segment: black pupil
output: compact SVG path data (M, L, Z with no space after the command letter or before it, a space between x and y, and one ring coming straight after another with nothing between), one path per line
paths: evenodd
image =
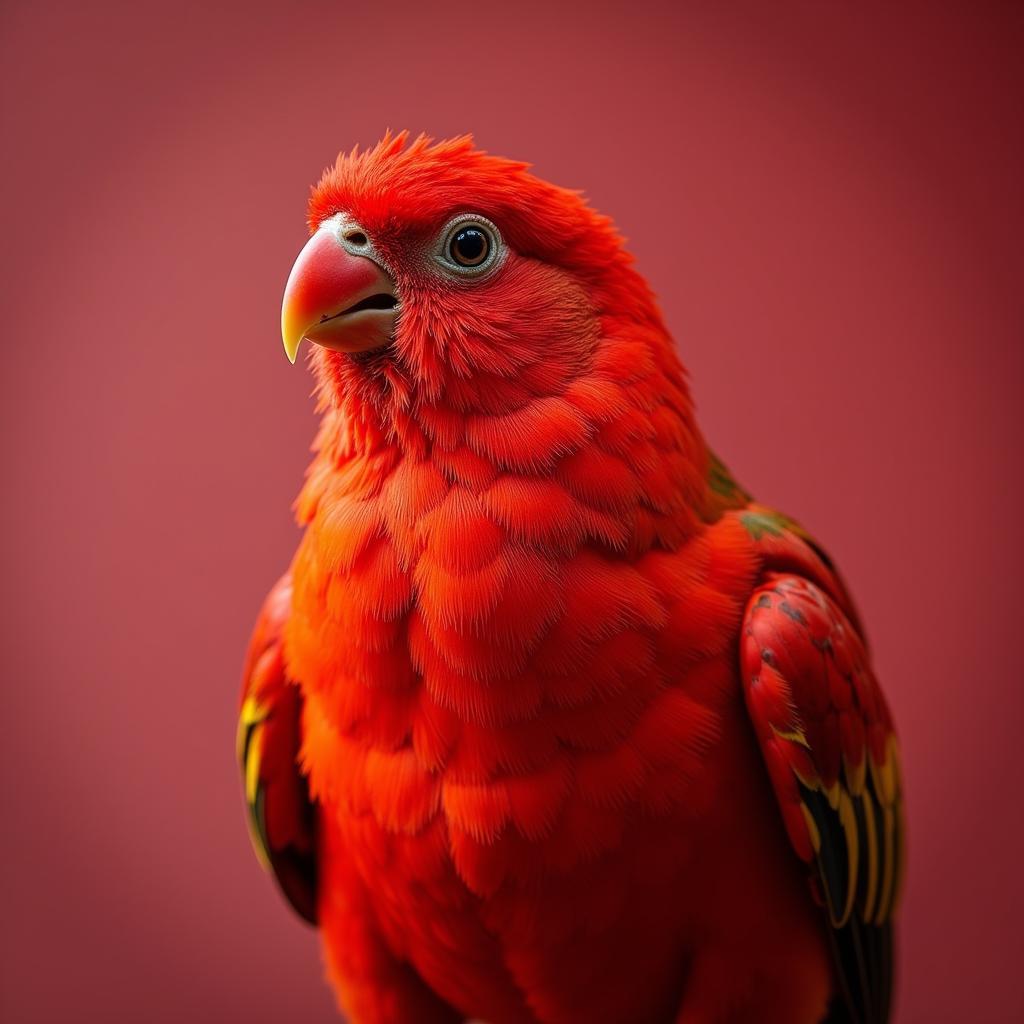
M450 246L451 254L457 263L467 266L477 266L486 259L489 249L489 241L483 231L475 227L468 227L459 231L453 238Z

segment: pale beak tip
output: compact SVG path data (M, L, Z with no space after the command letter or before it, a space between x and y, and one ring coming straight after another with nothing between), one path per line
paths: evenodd
M303 337L303 332L296 323L288 322L294 318L284 315L282 319L282 340L285 353L290 363L294 365Z

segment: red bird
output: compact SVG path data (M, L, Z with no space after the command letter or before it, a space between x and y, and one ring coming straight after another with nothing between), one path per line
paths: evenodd
M896 738L852 602L827 555L795 522L754 502L710 451L697 426L684 371L653 297L610 220L517 163L480 153L467 138L433 145L401 136L340 158L315 187L308 212L312 235L287 281L282 320L288 357L308 338L324 417L297 515L305 531L291 567L264 604L245 667L239 750L256 844L293 906L322 931L330 981L353 1022L620 1022L631 1023L887 1021L893 972L892 934L903 843Z

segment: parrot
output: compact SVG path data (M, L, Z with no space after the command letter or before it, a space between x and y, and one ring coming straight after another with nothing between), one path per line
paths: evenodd
M353 1023L648 1024L887 1022L892 1007L895 920L906 846L898 742L857 610L829 554L798 522L752 498L707 444L696 421L686 370L653 294L615 225L580 193L545 182L527 164L486 153L468 135L445 140L388 133L375 145L341 154L310 192L307 239L286 280L280 325L290 362L306 339L320 418L312 459L295 506L301 538L289 568L266 597L245 659L236 744L249 826L257 854L296 913L320 930L325 972L342 1014Z

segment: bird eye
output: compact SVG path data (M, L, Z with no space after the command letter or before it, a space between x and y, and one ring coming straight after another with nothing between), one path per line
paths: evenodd
M490 252L491 246L489 237L483 229L476 225L467 225L456 232L449 243L449 254L454 262L465 267L478 267L486 260Z
M441 253L442 261L448 268L465 276L478 275L489 269L496 261L500 247L500 237L495 227L482 218L463 216L448 225L443 237L444 241Z

